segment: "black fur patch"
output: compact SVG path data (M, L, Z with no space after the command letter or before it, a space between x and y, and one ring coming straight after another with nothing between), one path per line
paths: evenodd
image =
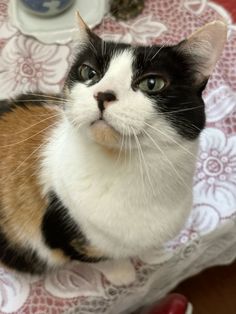
M41 260L35 251L15 245L10 241L7 238L0 228L0 259L2 263L9 267L17 270L23 272L34 274L41 274L46 271L47 266L45 262Z
M53 101L53 99L49 97L55 97L59 99L60 95L55 95L53 96L40 93L39 97L34 94L28 93L30 94L24 94L20 95L13 99L5 100L0 100L0 117L7 113L14 111L14 109L18 107L22 107L25 109L29 109L30 106L39 106L50 105L50 103L54 103L54 105L57 104L57 101Z
M8 101L9 100L1 100L0 103L0 117L4 114L12 111L11 107Z
M54 249L60 249L68 256L72 259L74 259L85 262L98 262L103 258L96 258L86 255L86 248L89 244L87 240L79 228L79 227L70 216L67 210L55 193L51 192L49 196L49 205L43 219L42 228L42 232L44 236L46 244L50 247Z
M134 80L149 73L156 73L167 81L167 87L162 90L156 95L146 95L151 98L157 109L157 111L162 113L166 119L176 130L180 135L190 140L193 140L198 137L205 125L205 106L202 97L202 92L207 84L207 79L199 84L196 83L196 65L190 57L180 53L176 47L163 47L155 46L151 48L143 47L136 48L135 53L135 60L133 64Z
M91 39L90 37L90 42L86 45L78 55L71 68L68 75L65 85L70 88L80 80L80 78L78 74L79 66L84 63L89 65L93 67L100 75L100 79L103 77L107 70L111 60L114 54L118 54L129 47L129 45L121 43L117 44L118 43L106 42L102 41L100 38L91 33L90 32Z

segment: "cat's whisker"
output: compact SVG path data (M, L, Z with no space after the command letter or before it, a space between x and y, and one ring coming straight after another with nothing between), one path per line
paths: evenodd
M181 124L185 126L189 129L195 131L197 130L201 132L203 130L201 129L194 124L189 121L183 120L179 120Z
M57 100L58 99L53 100L49 99L45 99L41 98L43 99L15 99L11 101L14 103L25 103L29 102L32 103L30 102L36 103L34 102L39 103L41 103L49 101L55 103L57 106L58 104L63 106L68 103L69 104L74 104L73 101L71 101L67 99L63 99Z
M21 99L17 100L18 99L14 100L11 102L16 103L24 103L31 102L42 103L46 101L50 101L52 100L38 99ZM53 100L54 103L59 104L57 103L62 104L66 103L65 102L61 100L60 101L58 100Z
M13 171L10 175L5 178L1 178L0 182L5 182L5 180L12 179L17 175L18 176L24 173L25 169L25 166L23 169L22 167L27 161L27 168L31 167L36 164L41 160L41 157L39 153L37 157L34 157L33 161L29 163L28 160L34 156L45 144L46 143L42 143L42 144L37 146L37 144L33 152L24 159ZM39 169L38 167L35 167L35 170L29 175L31 176L25 176L23 183L23 185L21 182L21 188L25 183L27 186L28 182L28 178L31 177L35 176L38 173ZM22 169L20 170L21 167Z
M139 166L141 181L142 183L143 195L145 195L145 190L144 175L143 164L142 159L140 154L140 150L139 146L137 142L137 137L135 137L135 133L133 128L131 126L130 128L131 130L135 140L137 148L139 162L140 168Z
M159 54L161 50L169 44L170 40L168 40L168 41L163 43L156 53L154 54L150 60L151 61Z
M89 44L93 51L96 56L98 52L97 51L97 50L91 40L89 40Z
M129 164L131 164L132 158L131 159L132 155L131 157L132 150L132 148L131 144L132 146L131 139L131 134L130 127L128 127L128 131L129 143Z
M167 98L175 99L180 97L180 95L166 95L166 99ZM184 104L193 103L191 101L189 102L181 102ZM178 87L179 86L174 87L177 89ZM187 87L189 88L188 85Z
M184 108L176 110L171 110L167 112L159 112L161 111L150 113L150 112L146 110L138 109L140 113L147 114L150 118L154 118L159 115L160 116L165 116L165 118L168 114L171 119L171 114L179 113L184 112L191 111L196 109L200 109L203 107L201 106L193 106L195 107L188 108ZM130 118L129 116L124 113L122 113L122 116ZM113 113L113 114L116 118L121 119L118 115Z
M40 94L40 93L29 92L29 95L33 96L42 97L42 99L47 100L47 99L51 100L49 99L56 100L64 100L66 101L67 99L60 96L57 97L56 95Z
M133 134L136 140L137 146L139 147L142 160L143 160L144 169L145 169L148 180L153 193L154 195L155 193L155 191L153 187L152 182L150 175L148 166L146 162L142 148L142 147L139 140L137 134L136 136L135 131L131 126L131 130L133 131Z
M146 204L148 204L148 197L146 191L147 193L147 188L145 182L145 170L142 157L140 150L139 142L137 141L137 137L135 133L134 129L131 128L132 134L136 144L138 155L138 159L140 167L139 166L141 181L142 185L142 189L143 197L145 201Z
M176 110L169 111L168 113L170 114L174 113L178 113L182 112L191 111L197 109L202 109L202 108L201 104L200 106L196 106L188 108L184 108Z
M174 165L169 158L168 158L166 153L161 149L160 145L158 145L151 135L144 129L142 130L154 145L163 156L167 162L171 167L174 171L178 178L180 183L186 187L190 192L191 190L188 185L187 185L182 177L175 167Z
M16 174L17 170L21 168L25 163L28 160L38 151L40 151L38 150L46 144L44 143L43 143L40 145L35 149L20 163L7 177L2 179L1 181L4 182L6 180L10 180L8 179L14 178L12 177ZM26 170L25 169L24 167L22 172ZM20 173L18 172L17 174L19 175Z
M126 149L127 159L127 164L129 164L130 157L129 154L129 128L127 125L126 130L126 134L125 138L126 144L126 148L125 151Z
M148 123L146 122L144 122L146 126L147 125L150 128L154 130L168 139L172 142L174 143L178 146L183 150L189 154L191 156L195 158L196 156L192 153L186 148L182 145L180 144L172 138L163 132L158 129L157 129Z
M147 56L144 56L144 63L145 63L150 60L149 59L149 58L152 53L152 52L154 48L154 46L149 47L151 46L147 47L149 48L149 52L150 53L146 54L146 48L145 51L145 55Z
M52 128L59 122L57 122L53 123L54 124L48 126L36 133L30 136L25 139L21 140L21 141L5 145L0 146L0 148L6 148L21 144L29 140L42 133L48 129Z
M122 138L120 147L118 155L116 162L116 164L118 164L121 156L122 148L123 150L124 138L124 129L122 132Z
M33 124L26 128L16 133L13 134L15 135L23 133L28 130L48 120L52 119L56 117L61 116L61 113L57 113L59 114L52 115L46 118L41 120L34 124Z
M197 131L203 131L201 129L194 124L193 123L189 123L191 124L188 124L189 127L189 125L195 129L199 130Z
M18 171L25 163L27 160L27 169L30 165L31 166L40 161L42 156L39 153L37 157L34 157L34 159L32 162L28 163L28 160L40 150L45 144L45 142L40 145L35 145L35 147L34 151L23 160L13 171L9 176L9 178L13 178L15 175L19 175L23 173L25 169L24 167L21 171ZM38 173L39 169L38 167L35 167L35 169L30 176L32 176L37 173ZM25 181L27 181L28 177L29 176L25 176ZM3 181L3 183L5 179L6 180L4 177ZM65 133L65 132L66 131L62 132Z
M78 121L76 119L72 119L71 121L72 125L76 127L76 130L79 130L82 126L86 124L85 122L82 122L78 124Z
M36 113L38 114L31 112L33 113L31 113L34 118L35 116L41 118L39 117L43 117L47 116L48 118L48 113L42 114L40 114ZM27 125L29 121L25 120L26 123L27 121ZM58 114L59 116L59 113Z
M34 151L23 160L13 171L10 175L5 178L1 178L0 182L4 182L4 181L9 179L14 178L15 175L19 175L23 173L26 170L23 167L21 171L17 171L27 162L27 168L30 166L32 166L41 160L41 158L40 154L36 157L34 157L34 160L30 163L27 161L45 145L45 142L40 145L36 145ZM35 166L35 170L31 173L30 177L34 176L37 172L38 174L39 168ZM28 184L28 180L29 176L25 176L25 183ZM64 130L63 134L65 132Z
M122 133L124 147L123 152L124 154L125 164L127 164L127 134L126 136L127 130L127 125L126 127L123 123L122 126L123 124Z
M194 103L191 101L187 101L185 102L180 102L179 105L187 105L185 104L189 105ZM203 106L198 106L201 107Z

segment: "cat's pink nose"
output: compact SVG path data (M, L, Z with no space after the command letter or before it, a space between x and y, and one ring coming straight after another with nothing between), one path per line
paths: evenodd
M112 91L108 90L104 92L99 92L94 95L94 97L97 101L98 105L98 107L102 113L113 101L117 100L116 94Z

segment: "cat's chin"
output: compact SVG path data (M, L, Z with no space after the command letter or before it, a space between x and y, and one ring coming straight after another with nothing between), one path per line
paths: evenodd
M90 137L97 143L108 148L117 149L120 147L121 136L119 132L117 131L110 125L104 120L97 120L91 124L90 127Z

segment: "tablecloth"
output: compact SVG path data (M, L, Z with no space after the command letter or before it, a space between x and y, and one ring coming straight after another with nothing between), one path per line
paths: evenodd
M94 30L104 38L144 44L159 43L173 43L177 42L205 23L217 19L225 19L229 25L228 41L223 54L208 84L204 97L206 103L207 127L201 135L200 149L194 183L194 206L184 228L177 238L165 244L164 248L154 251L152 255L141 259L136 258L124 262L124 269L121 264L114 267L100 267L74 262L61 269L41 277L33 277L21 275L0 267L0 313L44 314L75 313L83 314L94 313L105 313L109 314L128 313L142 305L156 300L172 289L177 283L209 266L231 262L236 256L236 75L236 7L233 0L219 0L214 2L205 0L147 0L142 14L135 19L125 22L116 20L109 15L105 17L102 24ZM8 17L8 0L0 0L0 97L5 98L18 93L36 89L48 92L58 92L62 87L66 72L69 68L72 45L45 45L32 38L25 36L14 27Z

